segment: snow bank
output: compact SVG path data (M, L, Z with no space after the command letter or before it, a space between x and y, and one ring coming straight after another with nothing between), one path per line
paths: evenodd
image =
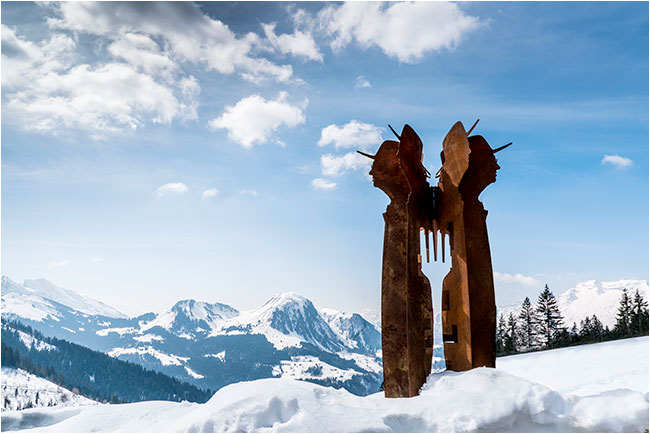
M29 373L21 369L2 367L1 372L1 385L3 405L2 406L2 411L24 409L28 407L40 407L63 406L67 407L85 405L96 405L99 403L74 393L47 380ZM6 428L4 419L2 419L3 428Z
M79 408L76 414L54 409L39 409L4 413L2 417L3 428L26 427L29 420L47 422L30 425L38 432L350 432L462 432L481 431L504 432L541 431L643 431L648 425L648 396L632 390L618 390L585 397L565 396L546 387L495 369L480 368L462 373L445 372L431 375L419 396L406 399L385 399L381 393L360 398L345 391L294 380L269 379L233 384L221 389L205 404L158 402L99 406Z
M497 369L521 377L533 382L543 384L561 393L569 393L582 396L598 394L605 391L619 389L629 389L648 394L649 374L649 337L639 337L601 343L503 357L497 358Z

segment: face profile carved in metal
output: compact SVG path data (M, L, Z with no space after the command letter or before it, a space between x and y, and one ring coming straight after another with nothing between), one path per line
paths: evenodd
M407 397L417 395L431 370L433 343L433 313L430 282L422 272L420 233L424 230L427 262L429 258L429 234L433 234L433 257L437 260L437 233L441 235L442 261L445 261L445 239L449 240L452 267L443 280L441 310L445 359L448 370L461 371L480 366L494 367L496 354L495 344L496 314L492 268L486 222L487 212L477 198L487 186L496 181L496 172L499 168L494 154L510 144L493 150L481 135L469 136L476 124L467 132L462 123L456 122L443 141L438 185L433 187L428 183L429 173L423 164L423 143L413 129L407 124L399 135L391 128L399 141L384 141L375 155L361 154L373 159L371 174L375 186L385 192L391 201L383 215L385 222L382 271L382 342L385 397Z

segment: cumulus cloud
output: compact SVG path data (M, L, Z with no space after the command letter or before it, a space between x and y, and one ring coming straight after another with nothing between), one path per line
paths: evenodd
M629 158L623 157L617 154L611 155L605 154L600 164L610 164L614 166L619 169L623 169L632 165L633 161Z
M58 16L48 19L49 26L56 29L63 29L103 36L117 37L124 34L137 32L163 41L168 50L168 55L182 62L190 62L224 74L238 73L245 79L253 81L263 81L268 79L280 82L289 82L293 73L290 65L277 65L262 57L255 56L254 52L262 43L261 38L252 32L238 37L225 23L205 15L197 5L191 2L64 2L52 7ZM149 59L156 63L159 59Z
M145 72L151 74L170 74L178 69L178 65L172 60L168 54L163 52L155 41L150 36L132 32L123 34L117 35L112 43L108 46L107 50L113 57L125 60L129 64L139 67Z
M258 196L258 194L256 190L250 189L244 189L246 190L241 190L240 193L242 195Z
M291 65L278 64L260 55L271 44L278 52L315 59L322 58L310 33L298 29L292 34L275 35L274 28L268 28L266 39L254 33L236 34L224 23L203 13L198 5L190 2L101 2L42 3L52 34L36 43L12 28L2 25L2 85L6 103L3 107L3 115L23 128L40 132L56 133L64 128L85 130L94 138L136 129L148 123L165 123L197 119L199 84L196 78L183 71L187 64L223 74L236 74L246 80L256 83L271 81L282 83L296 82ZM81 34L93 46L96 56L82 56L83 50L79 43Z
M332 143L337 148L349 148L353 147L365 149L369 146L374 145L378 146L382 141L381 133L383 128L370 124L353 120L342 126L332 124L322 129L321 133L321 137L317 145L322 147Z
M50 263L49 266L52 268L56 268L65 266L69 263L68 260L67 260L63 259L65 260L55 261Z
M238 143L245 148L250 148L255 144L261 144L267 142L273 133L278 130L281 126L294 127L305 122L305 116L303 111L307 104L307 100L301 105L293 105L287 101L288 94L282 91L275 100L267 100L256 94L242 99L233 106L227 106L221 116L210 121L207 125L212 129L227 129L229 139Z
M210 189L206 189L202 194L202 197L205 198L209 198L216 197L218 194L218 189L214 188L208 188Z
M155 193L159 199L163 196L171 194L180 194L185 193L190 190L185 184L181 182L175 183L169 183L162 185L156 189Z
M150 76L142 74L124 64L107 64L98 68L92 68L88 65L80 65L63 74L51 74L38 78L24 91L13 95L7 103L7 107L30 121L24 125L26 129L42 132L55 130L61 127L82 129L97 132L118 132L124 129L134 130L142 124L145 116L153 123L168 123L182 113L181 105L170 89L155 82Z
M388 56L397 58L401 62L413 63L428 52L454 48L468 32L477 28L480 24L478 18L465 14L457 4L442 2L408 2L392 3L370 2L347 2L340 5L330 5L319 12L319 18L325 32L332 37L331 47L335 52L354 42L366 49L374 46L378 47Z
M369 170L371 163L370 159L355 152L350 152L343 155L324 154L320 159L322 174L326 176L339 176L344 174L349 171L364 169Z
M329 181L325 179L321 178L316 178L311 181L311 185L316 189L319 190L323 190L327 191L335 189L337 185L337 183Z
M359 89L360 88L368 88L372 87L371 83L362 75L356 78L355 84L355 88Z
M175 119L196 119L196 96L201 89L194 77L182 77L177 81L171 78L164 82L147 73L157 68L170 72L171 66L162 61L158 62L140 57L140 64L109 62L93 66L86 64L74 65L76 42L71 38L58 34L38 43L31 42L16 34L15 30L3 25L2 30L3 45L11 48L2 51L2 85L7 97L4 113L11 119L17 119L24 129L40 132L55 132L62 128L74 128L88 131L94 137L100 137L107 133L116 133L125 130L133 130L147 122L168 123ZM140 37L135 43L143 46L154 42ZM128 54L135 59L139 56Z
M513 275L506 273L494 272L494 278L495 282L504 284L513 285L511 284L529 286L533 287L540 286L541 283L538 280L531 276L526 276L519 273Z
M275 49L282 53L304 58L309 60L322 61L323 57L311 33L295 30L293 34L287 34L275 35L275 23L263 25L264 32L268 40Z

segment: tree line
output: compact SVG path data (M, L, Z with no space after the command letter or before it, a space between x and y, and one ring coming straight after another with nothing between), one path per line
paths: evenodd
M115 403L155 400L206 402L214 393L210 390L204 390L158 372L146 369L139 365L119 360L97 351L59 339L44 336L30 327L16 321L3 322L1 338L1 358L2 366L19 368L50 381L69 390L78 390L80 394L94 400ZM20 332L54 346L56 350L38 350L33 346L27 347L21 338Z
M623 290L620 300L614 328L610 330L609 326L604 326L595 314L584 318L579 325L575 323L568 327L564 324L564 319L559 308L557 300L546 284L539 296L537 303L534 307L529 298L525 297L518 315L511 312L507 317L502 313L498 319L496 337L496 347L498 356L591 343L600 342L637 336L647 336L649 328L648 303L641 295L637 289L633 296L628 295L627 289Z

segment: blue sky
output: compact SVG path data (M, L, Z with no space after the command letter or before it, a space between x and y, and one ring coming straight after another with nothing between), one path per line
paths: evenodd
M6 3L2 4L2 273L16 280L44 277L59 285L98 298L130 314L163 309L182 298L224 302L243 309L257 306L277 292L294 291L321 305L346 310L379 310L383 219L388 198L368 181L368 163L354 154L356 148L374 152L382 140L392 138L387 123L398 129L408 122L424 141L425 164L436 173L443 136L458 119L468 125L481 118L476 130L494 147L513 141L514 145L499 155L499 179L480 196L487 210L498 305L537 295L546 283L557 294L584 280L648 279L648 3L351 3L70 3L58 4ZM450 264L426 264L437 310L441 281Z

